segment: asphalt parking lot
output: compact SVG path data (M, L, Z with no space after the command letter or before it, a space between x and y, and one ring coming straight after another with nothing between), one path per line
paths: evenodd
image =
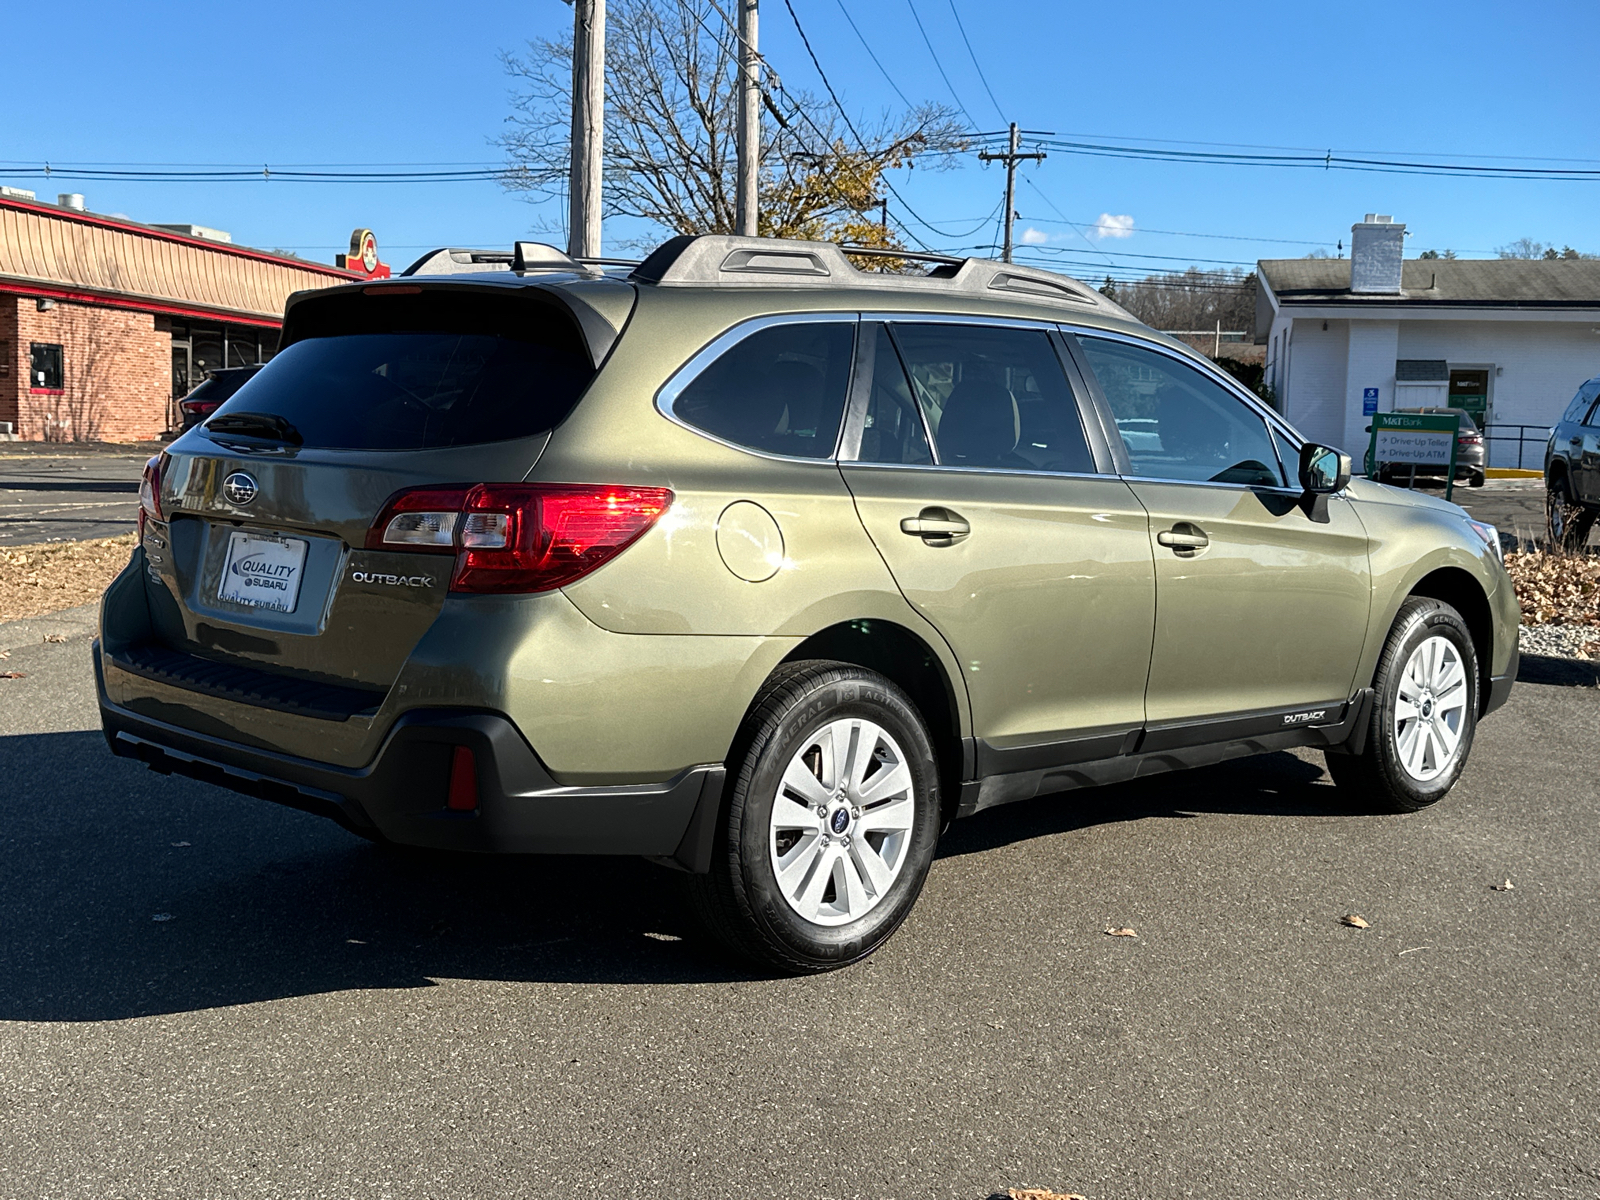
M1329 784L1315 755L1285 754L989 812L954 828L908 925L868 963L815 979L758 978L718 958L687 918L675 875L629 860L464 860L383 852L320 820L111 758L97 732L86 638L12 649L0 687L0 1081L0 1196L784 1197L979 1198L1005 1186L1040 1186L1093 1198L1600 1196L1600 896L1595 743L1600 707L1593 671L1542 675L1588 686L1523 685L1483 728L1465 778L1441 806L1413 817L1370 816Z
M0 443L0 546L109 537L133 531L137 516L137 496L143 465L158 446L57 445L41 443Z

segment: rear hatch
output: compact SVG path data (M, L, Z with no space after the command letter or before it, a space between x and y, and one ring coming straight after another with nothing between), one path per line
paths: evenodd
M499 276L491 281L406 281L305 294L290 302L280 352L207 421L174 443L163 462L160 492L168 545L153 552L148 590L155 636L145 652L159 678L238 666L256 695L277 694L261 674L281 676L285 685L334 685L293 694L352 712L375 706L445 601L455 560L447 546L436 554L368 548L369 532L390 498L404 489L523 481L553 430L577 405L632 305L631 285L601 280L533 282Z

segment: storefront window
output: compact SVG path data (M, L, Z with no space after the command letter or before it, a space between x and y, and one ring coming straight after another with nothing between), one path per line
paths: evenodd
M36 391L57 392L64 390L64 361L63 346L59 344L30 343L30 390Z

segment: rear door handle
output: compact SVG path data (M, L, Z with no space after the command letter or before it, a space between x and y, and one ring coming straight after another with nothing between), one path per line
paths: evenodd
M1159 544L1180 551L1193 551L1205 548L1209 545L1209 537L1192 525L1182 524L1170 530L1159 532L1156 537Z
M900 520L900 528L903 533L913 536L918 536L929 542L947 544L971 534L971 526L966 520L948 509L937 507L927 507L922 510L917 517Z

